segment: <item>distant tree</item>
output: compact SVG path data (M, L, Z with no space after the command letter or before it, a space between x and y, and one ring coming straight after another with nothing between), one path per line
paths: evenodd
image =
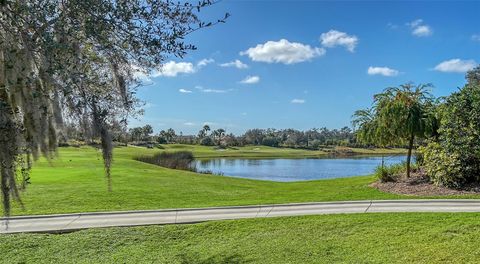
M150 141L151 138L150 137L153 132L153 130L152 126L147 124L143 127L142 128L142 140L146 141Z
M261 129L250 129L245 132L244 136L247 143L248 144L256 145L260 145L265 135L264 136L264 131Z
M207 135L203 129L201 129L197 134L197 138L200 140L207 136Z
M209 125L205 124L203 127L203 131L204 131L206 135L211 129Z
M131 139L131 141L139 141L141 140L144 133L142 127L135 127L130 129L129 128L129 132Z
M175 130L171 128L169 128L169 129L165 131L166 130L161 130L158 135L158 140L163 141L164 141L167 143L174 143L176 136Z
M310 148L315 149L319 149L321 147L322 143L320 140L316 139L315 139L313 140L312 140L310 144L309 143Z
M206 125L204 125L202 129L199 131L197 137L198 135L199 140L200 140L207 136L209 131L210 131L210 126Z
M278 147L279 145L279 140L275 137L271 136L267 136L262 139L262 145L273 147Z
M212 138L208 136L203 138L202 138L200 142L201 145L207 146L211 146L215 145L214 139L213 141Z
M223 138L225 136L225 132L227 132L223 129L222 128L215 130L212 132L212 136L216 144L216 145L220 146Z
M176 134L175 130L173 128L169 128L166 132L167 141L170 143L174 143L175 142Z
M157 138L157 143L162 144L166 144L168 143L166 139L162 134L161 132L157 135L156 140Z
M421 138L429 137L435 133L435 125L436 121L432 120L432 112L434 108L434 103L433 98L429 92L431 84L422 84L415 86L411 84L405 84L398 87L390 87L386 89L381 93L374 96L374 107L369 110L363 110L355 112L353 123L359 127L358 132L358 139L367 143L378 145L390 145L407 144L408 149L407 160L407 177L410 177L410 166L413 146L416 137Z
M231 133L227 135L226 135L223 140L224 141L226 146L239 146L239 141L235 135Z

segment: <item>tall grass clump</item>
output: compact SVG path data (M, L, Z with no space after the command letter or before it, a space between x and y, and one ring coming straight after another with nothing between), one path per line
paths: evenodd
M375 177L381 181L382 182L396 182L401 175L406 171L406 164L404 163L400 163L398 164L387 165L381 166L377 166L374 173Z
M136 160L168 168L175 169L194 171L194 169L191 165L194 160L193 152L187 151L179 151L177 152L163 152L155 154L152 156L140 156L133 158Z

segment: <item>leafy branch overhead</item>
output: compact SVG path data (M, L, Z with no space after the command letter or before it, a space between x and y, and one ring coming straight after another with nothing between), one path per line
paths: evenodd
M17 168L21 167L25 173L31 166L31 158L35 159L42 155L49 158L54 155L59 137L65 124L75 123L82 127L91 138L100 138L107 178L110 182L110 170L112 158L112 144L109 130L112 126L125 125L129 116L138 114L139 102L134 93L140 82L136 77L138 72L146 73L155 68L159 68L168 56L181 57L197 47L183 40L187 35L199 29L225 22L229 14L214 22L202 21L198 15L200 10L215 3L207 0L196 3L184 2L174 2L169 0L137 1L93 0L37 0L27 1L1 0L0 5L0 152L2 199L5 213L9 215L11 199L20 200ZM20 180L29 179L26 174Z

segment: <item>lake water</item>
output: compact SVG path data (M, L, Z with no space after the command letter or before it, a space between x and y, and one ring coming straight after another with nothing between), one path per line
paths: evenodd
M377 166L381 164L382 157L363 156L361 157L335 158L303 159L234 159L228 158L205 160L197 160L194 165L198 171L210 171L216 174L221 174L229 176L261 180L266 180L284 182L339 178L372 174ZM386 165L402 162L406 160L406 156L389 156L384 158Z

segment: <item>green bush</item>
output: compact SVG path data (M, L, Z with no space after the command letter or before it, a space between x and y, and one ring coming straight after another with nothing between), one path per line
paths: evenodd
M268 136L262 139L262 145L267 146L274 147L278 147L279 145L279 140L277 138L270 136Z
M473 183L480 184L480 81L477 76L480 76L480 67L478 67L467 74L467 84L461 89L446 98L443 104L438 107L438 114L441 118L439 133L435 143L431 143L426 147L421 150L424 156L424 165L428 176L437 184L452 187L460 187Z
M440 144L435 142L430 142L427 146L419 148L419 152L421 152L424 158L423 167L427 175L435 184L444 186L457 188L463 186L467 181L467 177L464 177L464 172L462 162L458 154L452 153L447 154Z
M207 146L214 146L215 144L215 143L211 137L205 137L200 140L200 145Z
M399 164L395 164L383 166L380 166L376 167L374 174L379 181L383 182L396 182L398 179L402 174L402 173L406 171L404 162Z
M318 140L319 139L315 139L309 143L310 147L313 149L320 149L320 148L322 145L322 141Z
M415 163L411 165L418 167L421 166L424 164L424 157L422 152L418 151L416 151L414 155L415 157Z

